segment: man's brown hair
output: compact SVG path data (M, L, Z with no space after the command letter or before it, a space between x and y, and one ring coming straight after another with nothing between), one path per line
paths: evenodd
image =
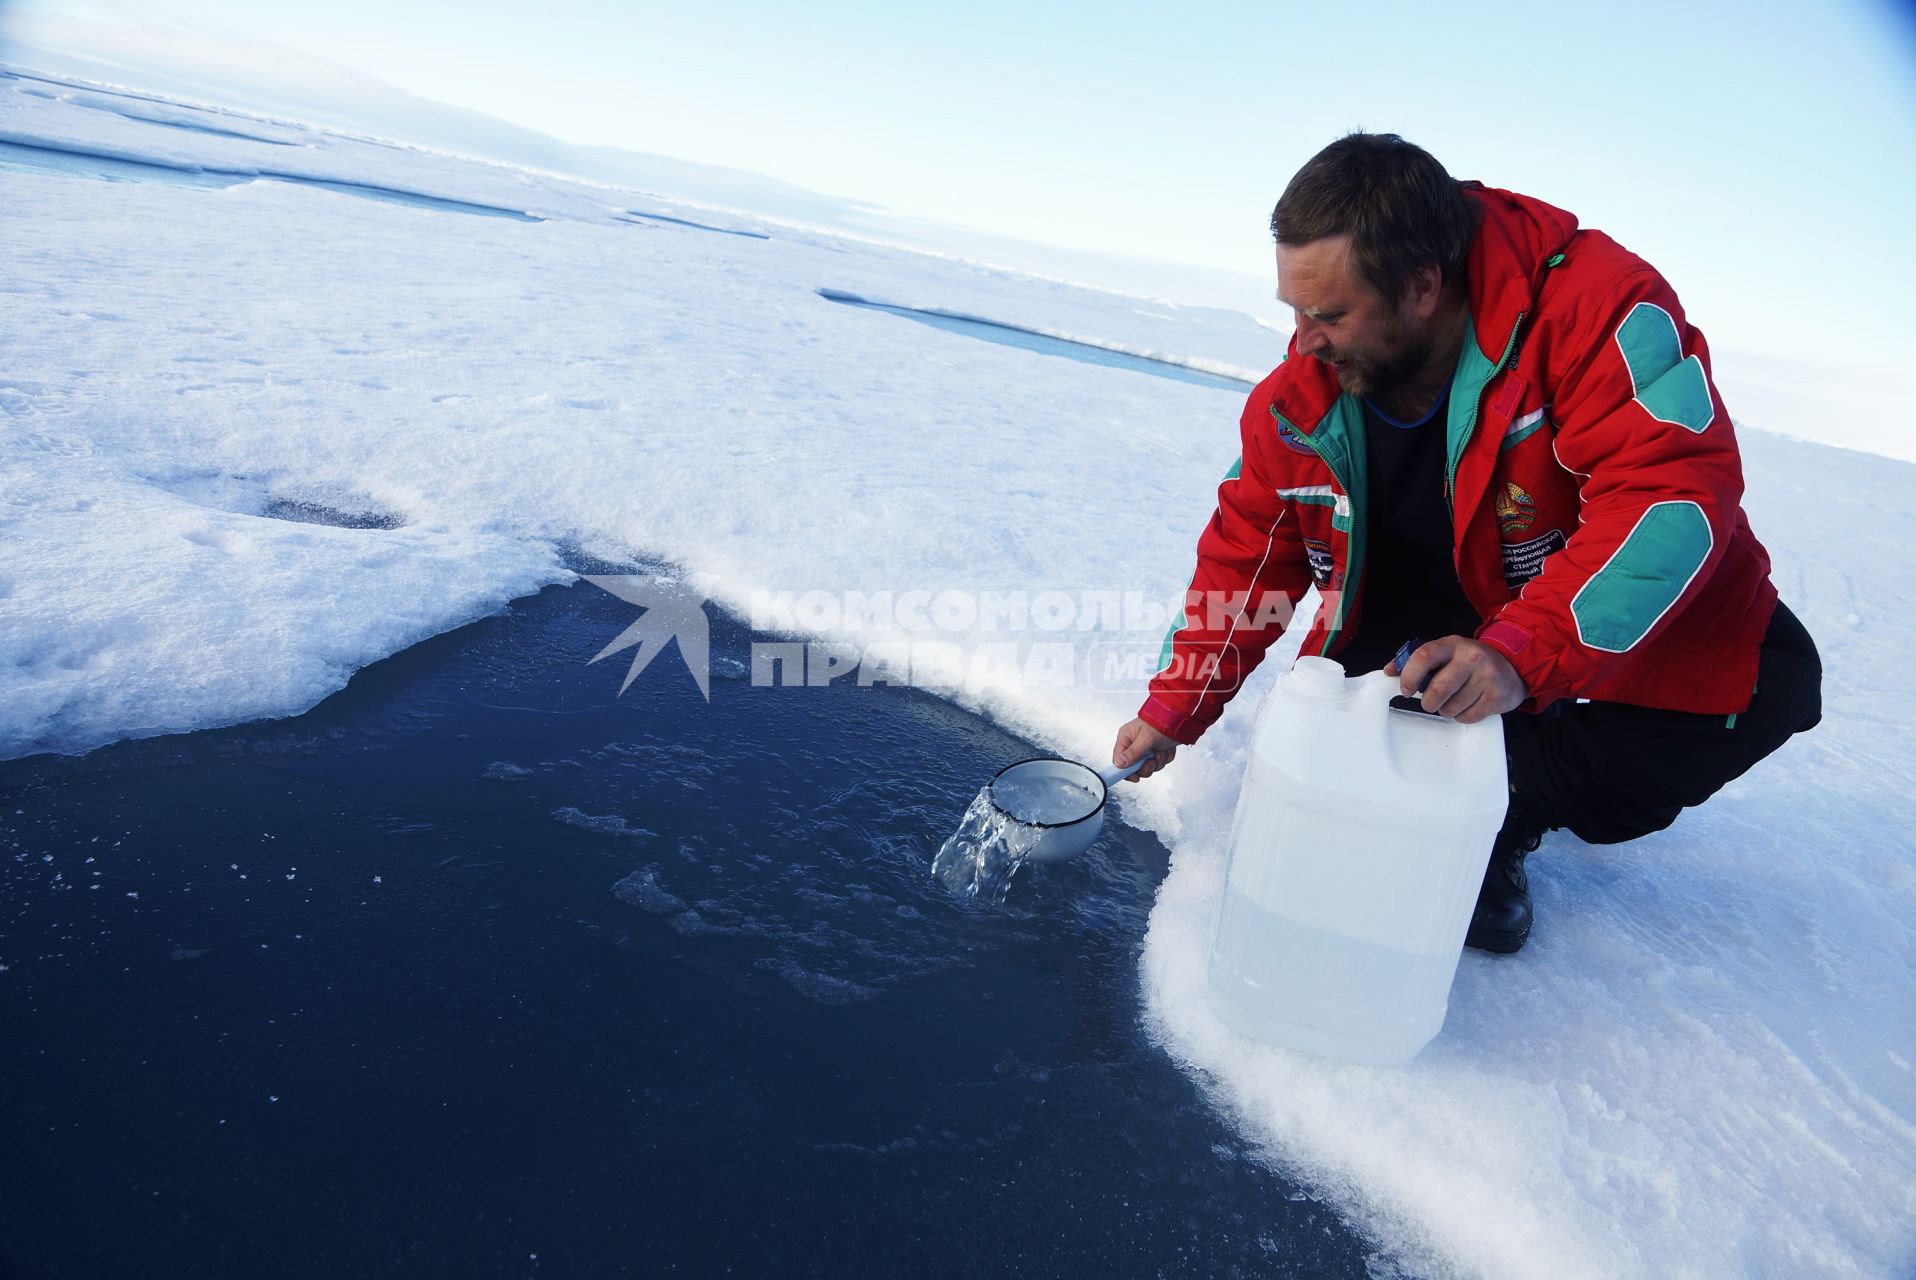
M1475 227L1476 212L1455 181L1431 154L1393 133L1375 134L1358 131L1332 142L1303 166L1289 182L1274 210L1270 226L1278 244L1297 245L1336 235L1351 235L1353 260L1360 277L1393 304L1400 298L1416 268L1434 261L1441 269L1445 291L1462 291L1469 244Z

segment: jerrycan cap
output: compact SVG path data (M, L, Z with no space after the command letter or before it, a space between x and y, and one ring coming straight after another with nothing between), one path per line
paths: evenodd
M1341 664L1331 659L1315 656L1305 656L1297 659L1284 681L1286 687L1296 694L1319 699L1334 699L1343 697L1346 692L1345 672Z

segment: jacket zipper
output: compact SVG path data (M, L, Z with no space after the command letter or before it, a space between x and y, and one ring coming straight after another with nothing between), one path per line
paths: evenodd
M1347 539L1350 549L1347 559L1345 583L1361 585L1363 543L1359 535L1361 526L1353 492L1347 480L1318 448L1312 436L1287 423L1273 404L1268 411L1279 428L1290 426L1295 439L1303 440L1329 472L1350 506L1351 519ZM1355 603L1356 586L1347 591L1340 590L1339 602L1318 652L1318 656L1328 656L1331 647L1340 635Z
M1483 403L1490 382L1511 363L1527 312L1519 312L1517 316L1503 352L1480 388L1462 440L1453 460L1447 460L1445 483L1446 508L1455 531L1455 512L1454 508L1456 471L1468 449L1482 415ZM1457 550L1453 545L1453 561L1460 560ZM1467 334L1466 341L1472 340Z

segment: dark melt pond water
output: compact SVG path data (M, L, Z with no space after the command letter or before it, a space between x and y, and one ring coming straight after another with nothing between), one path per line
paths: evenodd
M931 882L928 863L984 778L1033 748L929 696L891 688L753 688L743 628L714 619L711 704L668 652L616 698L628 656L584 664L636 615L627 603L586 584L551 589L360 672L341 693L301 717L0 764L0 1272L10 1276L977 1275L1363 1275L1365 1248L1330 1212L1257 1163L1141 1028L1135 959L1166 851L1116 821L1084 860L1025 872L1003 908L962 907Z

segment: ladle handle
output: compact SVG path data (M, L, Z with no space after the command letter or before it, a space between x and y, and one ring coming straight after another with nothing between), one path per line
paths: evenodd
M1121 768L1115 765L1100 771L1098 775L1107 788L1129 777L1140 769L1153 758L1153 753L1147 752L1130 765Z

